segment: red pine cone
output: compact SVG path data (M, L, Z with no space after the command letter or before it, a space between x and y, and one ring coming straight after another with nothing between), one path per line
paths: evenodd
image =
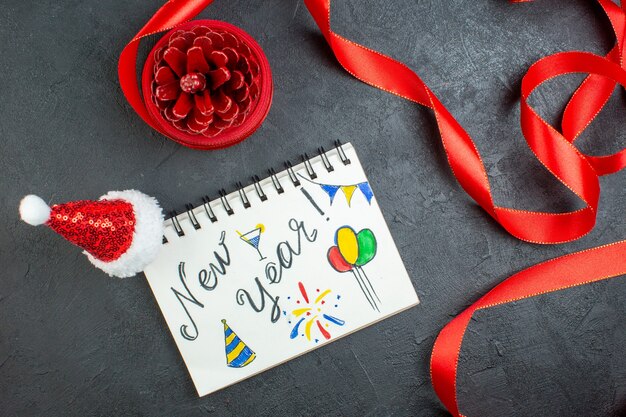
M227 128L239 126L243 123L259 96L260 66L249 47L231 33L218 29L211 29L205 26L196 26L189 31L181 30L172 33L166 46L158 49L154 52L154 79L152 83L152 99L165 119L177 129L194 135L201 134L207 137L214 137Z

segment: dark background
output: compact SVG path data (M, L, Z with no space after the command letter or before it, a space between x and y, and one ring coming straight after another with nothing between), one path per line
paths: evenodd
M538 246L521 242L508 235L463 193L448 169L431 112L360 83L339 68L301 1L218 1L200 16L228 21L250 32L264 48L272 66L275 85L274 102L266 122L252 138L234 147L216 152L191 151L154 133L128 106L118 85L116 69L119 52L163 2L155 0L3 0L0 15L0 206L0 407L3 415L87 416L91 415L242 416L447 416L432 388L427 365L436 334L453 317L506 277L539 261L626 237L624 172L601 179L603 189L597 227L585 238L565 245ZM216 197L218 188L234 189L234 183L325 145L336 139L354 142L421 300L420 306L244 382L201 399L197 395L144 277L116 280L93 268L82 254L47 229L31 227L19 221L17 209L21 196L33 192L54 203L96 197L110 190L136 188L156 197L166 209L179 209L207 193ZM579 49L605 54L613 44L610 26L596 2L587 0L553 0L513 6L504 0L463 1L459 0L336 0L332 6L335 31L407 63L420 74L476 140L488 170L497 203L522 209L568 210L581 204L542 168L526 146L519 127L519 85L525 70L538 59L553 52ZM464 342L459 370L459 402L467 416L626 416L626 283L623 277L479 312L473 319ZM579 147L600 154L624 147L624 96L620 91L581 140ZM532 104L555 123L569 92L573 92L580 77L570 76L550 82L533 96Z

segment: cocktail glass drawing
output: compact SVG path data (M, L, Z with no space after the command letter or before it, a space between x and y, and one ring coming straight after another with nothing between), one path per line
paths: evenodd
M259 248L261 234L265 231L265 226L262 224L257 224L255 228L245 233L237 232L241 240L247 243L255 249L259 255L260 259L258 260L262 260L266 259L261 252Z

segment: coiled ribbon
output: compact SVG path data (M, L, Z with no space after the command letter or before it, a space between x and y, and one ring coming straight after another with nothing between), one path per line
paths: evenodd
M449 165L462 188L486 211L513 236L532 243L562 243L577 239L591 231L595 224L600 192L599 176L615 172L626 166L626 148L613 155L597 157L583 154L573 146L573 142L591 122L603 107L617 83L626 86L626 72L621 68L624 39L624 11L609 0L599 0L611 20L617 39L617 46L605 57L583 52L564 52L547 57L532 65L522 80L521 107L522 131L530 148L545 168L585 203L584 209L562 213L529 211L503 207L494 204L489 182L480 154L469 135L415 72L402 63L351 41L330 30L330 0L304 0L306 4L340 64L353 76L370 85L432 109L435 115ZM590 74L573 96L566 109L563 124L563 133L559 132L538 115L527 102L528 97L541 84L555 77L572 73L585 73Z
M605 57L583 52L568 52L555 54L542 59L531 66L521 82L521 119L522 131L529 147L545 168L585 203L584 209L563 213L554 213L519 210L494 205L487 174L479 153L472 139L417 74L402 63L351 41L333 32L330 27L330 0L304 0L340 64L353 76L370 85L432 109L435 115L447 158L454 175L467 193L514 237L534 243L562 243L580 238L592 230L595 224L600 192L599 177L619 171L626 166L626 149L608 156L591 156L582 153L572 144L600 112L617 84L626 86L626 72L623 68L626 2L622 8L609 0L598 0L610 20L616 39L616 45ZM441 331L435 343L431 358L431 377L435 391L449 411L456 417L460 416L456 394L456 379L459 355L464 334L474 311L626 274L626 240L555 259L532 267L507 279L459 315ZM541 118L527 102L529 96L541 84L553 78L572 73L589 74L573 95L565 109L561 133Z
M603 108L618 83L626 88L626 73L623 60L626 23L626 4L621 7L609 0L597 0L609 18L616 38L615 47L604 57L586 52L567 52L551 55L536 62L523 77L521 89L521 121L522 131L529 147L548 171L586 204L583 209L560 213L521 210L494 205L489 182L480 154L469 135L415 72L402 63L334 33L330 26L330 0L304 0L307 6L338 61L348 73L367 84L430 108L434 112L448 161L454 175L464 190L496 221L513 236L528 242L546 244L564 243L580 238L591 231L595 224L600 193L599 177L619 171L626 166L626 148L612 155L596 156L583 154L573 144ZM558 258L532 267L508 278L448 324L441 332L434 345L431 361L431 375L434 388L443 403L454 416L460 416L456 394L456 373L463 336L473 313L477 310L626 274L626 240ZM120 57L118 69L121 87L129 102L146 123L165 135L148 114L137 85L136 64L138 46L142 38L166 30L192 19L213 0L170 0L159 10L124 49ZM589 74L572 96L564 112L560 131L546 122L526 101L532 92L543 83L553 78L572 73ZM512 0L517 3L529 0Z

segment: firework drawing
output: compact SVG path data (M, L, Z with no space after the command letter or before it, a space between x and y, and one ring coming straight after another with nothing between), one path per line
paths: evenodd
M309 295L302 282L298 282L298 288L300 293L295 302L296 306L291 312L292 318L289 322L293 327L290 334L290 338L305 337L309 341L319 342L320 338L314 336L318 334L328 341L332 336L330 332L331 326L343 326L345 321L330 314L332 310L338 308L341 295L333 295L330 289L323 290L317 289ZM287 311L283 311L283 315L287 315Z

